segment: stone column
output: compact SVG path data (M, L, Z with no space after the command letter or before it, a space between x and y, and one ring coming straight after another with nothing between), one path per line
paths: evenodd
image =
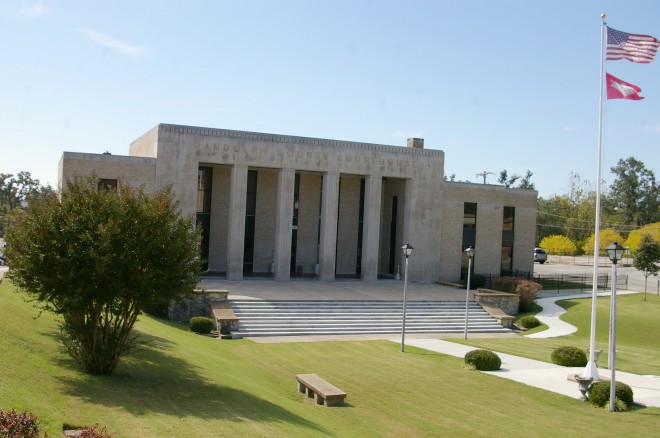
M379 175L374 176L368 176L365 181L364 208L363 228L361 272L362 280L368 281L377 279L378 270L381 208L382 177Z
M245 230L246 199L247 195L247 172L248 170L246 165L233 165L231 169L230 184L229 209L229 219L227 241L227 271L226 275L228 280L241 280L243 276L244 246Z
M323 181L321 215L320 244L319 250L320 280L327 281L333 281L335 278L335 271L338 213L339 191L339 173L333 172L324 173Z
M292 229L295 175L295 169L280 169L278 176L277 201L276 221L275 254L275 273L274 278L277 280L290 280L291 245L292 239Z

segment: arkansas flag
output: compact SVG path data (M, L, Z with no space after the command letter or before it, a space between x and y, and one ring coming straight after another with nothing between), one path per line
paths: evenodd
M617 78L606 72L606 81L607 99L619 99L640 100L645 98L637 94L642 91L641 88Z

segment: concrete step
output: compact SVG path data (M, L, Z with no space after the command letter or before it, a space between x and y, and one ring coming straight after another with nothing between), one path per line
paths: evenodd
M238 329L231 334L235 338L261 336L281 336L378 334L401 333L403 303L391 301L284 301L230 300L232 307L239 320ZM415 333L457 333L464 331L465 313L465 302L414 301L406 303L406 332ZM510 329L505 329L476 303L470 302L468 308L468 331L483 333L511 333Z

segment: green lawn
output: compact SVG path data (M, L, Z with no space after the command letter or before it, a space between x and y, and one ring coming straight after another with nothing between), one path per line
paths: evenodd
M660 409L638 409L625 413L613 414L573 399L482 373L463 369L462 360L410 347L400 354L398 343L384 341L259 344L248 341L222 341L193 334L183 325L146 317L139 322L137 331L146 344L138 352L122 362L114 376L90 376L80 372L68 358L59 351L57 321L50 313L37 318L38 311L14 292L9 282L4 280L0 287L0 408L30 408L40 419L43 430L56 435L64 422L77 425L105 424L120 437L284 436L409 437L427 436L488 437L518 434L531 437L579 436L654 436L660 426ZM336 408L319 407L296 391L295 373L316 373L348 392L347 406Z
M643 294L617 296L617 369L631 373L660 375L660 296L647 294L647 301L643 300ZM578 331L574 334L558 338L542 339L531 339L521 336L515 339L483 339L455 340L459 342L516 355L550 362L550 356L554 348L564 345L572 345L587 350L590 342L591 299L574 299L557 302L563 307L570 310L560 318L578 327ZM597 302L597 311L596 348L603 351L597 364L607 368L608 357L609 315L610 297L598 297Z

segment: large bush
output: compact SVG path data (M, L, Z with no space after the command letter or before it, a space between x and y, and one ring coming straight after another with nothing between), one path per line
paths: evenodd
M211 332L215 327L213 320L210 318L202 316L198 316L190 319L189 324L190 330L196 333L207 334Z
M172 200L171 190L167 189L153 195L121 185L117 191L100 187L96 178L91 177L68 182L60 198L54 194L38 197L25 212L19 211L12 215L6 238L7 244L6 256L11 268L8 274L15 284L34 296L46 309L62 315L65 348L89 373L108 374L115 370L120 357L128 353L133 345L130 332L140 313L147 307L191 291L197 285L200 266L198 258L199 231L195 230L193 218L180 218L178 204Z
M521 278L502 276L494 279L492 284L492 288L499 291L518 294L520 298L520 311L523 312L529 311L533 309L535 297L538 292L542 287L539 283Z
M473 366L478 370L483 371L499 370L501 366L501 360L497 354L488 350L478 349L480 350L474 350L467 353L464 358L466 364Z
M599 250L599 255L603 256L607 255L606 248L615 242L621 242L625 240L622 237L616 230L610 228L608 229L604 229L600 231ZM593 232L586 241L583 246L585 254L592 255L594 254L594 248L595 238Z
M545 249L548 254L557 255L574 255L577 249L575 244L572 240L565 236L561 235L554 235L543 238L539 245Z
M609 403L610 399L610 390L611 386L609 381L599 381L592 384L589 393L589 401L593 404L599 407L603 407ZM617 381L615 385L615 395L616 399L621 400L629 408L633 403L633 391L630 386L622 382Z
M660 221L655 223L647 224L640 228L631 231L625 241L624 246L629 247L630 251L634 253L641 242L642 236L647 235L651 236L655 241L660 242Z
M551 355L552 362L558 365L570 367L581 367L587 365L588 361L585 351L573 346L562 346L554 349Z

